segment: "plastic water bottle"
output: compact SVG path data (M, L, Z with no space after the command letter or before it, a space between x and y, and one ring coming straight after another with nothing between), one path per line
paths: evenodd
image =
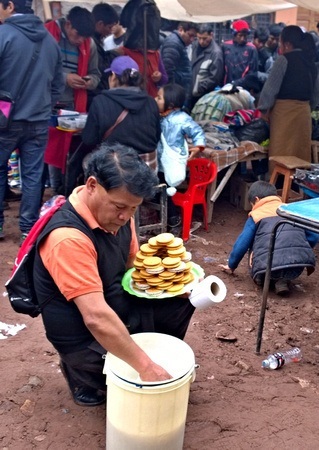
M278 369L284 365L289 363L292 362L299 362L302 358L302 354L300 349L296 347L284 352L279 352L269 355L266 359L262 361L262 367L265 369L269 369L274 370Z

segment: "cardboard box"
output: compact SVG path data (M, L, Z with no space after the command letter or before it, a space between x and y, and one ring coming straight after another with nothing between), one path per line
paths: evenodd
M230 180L230 203L238 208L240 208L246 211L251 211L251 205L248 201L248 191L252 183L246 181L238 175L234 175Z

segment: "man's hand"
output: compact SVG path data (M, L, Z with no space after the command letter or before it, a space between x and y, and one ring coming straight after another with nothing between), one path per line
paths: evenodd
M158 365L153 362L146 368L146 369L139 373L139 375L142 381L162 381L170 379L172 379L172 377L165 369Z
M234 270L228 267L230 266L227 265L219 264L219 266L222 270L222 271L227 273L229 274L233 274L234 272Z
M86 81L81 77L77 74L73 73L71 73L67 75L67 84L70 88L75 89L87 89L87 86L90 81Z
M162 77L162 73L160 71L157 71L153 72L151 76L152 80L154 83L158 83L161 79Z

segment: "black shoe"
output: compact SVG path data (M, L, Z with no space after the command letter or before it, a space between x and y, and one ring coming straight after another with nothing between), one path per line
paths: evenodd
M62 374L67 382L69 388L73 399L76 404L80 406L97 406L106 402L106 393L90 387L84 386L75 386L75 382L71 378L66 365L61 359L60 361L60 367Z
M22 194L21 193L17 193L11 190L12 189L7 189L5 197L5 201L9 202L13 202L20 201L22 196Z
M171 228L177 227L181 226L181 217L179 216L173 216L169 218L168 219L168 227Z
M279 279L279 280L275 282L275 293L278 295L288 295L290 291L289 288L288 281L284 279Z
M80 406L97 406L102 404L105 403L106 399L106 394L101 391L95 389L90 387L78 387L80 388L76 388L74 392L72 393L73 399L76 404Z

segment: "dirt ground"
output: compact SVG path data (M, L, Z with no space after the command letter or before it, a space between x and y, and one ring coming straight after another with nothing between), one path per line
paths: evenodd
M184 450L276 449L317 450L319 446L318 407L319 379L319 327L318 278L315 272L309 279L304 273L296 282L289 298L282 298L270 293L260 356L255 355L256 335L262 294L247 275L245 260L240 266L235 277L219 271L218 264L225 263L232 244L245 222L247 213L232 206L225 195L216 202L209 232L198 230L186 246L193 254L193 260L204 268L206 273L218 275L226 284L228 290L226 299L218 305L206 310L195 312L185 339L195 352L198 367L195 381L191 386L184 444ZM41 318L34 319L14 313L6 298L2 297L0 322L8 324L25 324L26 328L16 334L0 340L0 450L63 449L105 449L105 406L85 408L74 405L58 366L58 355L45 337ZM18 248L18 204L12 203L6 214L6 239L1 243L0 282L3 292ZM277 349L288 349L292 346L300 346L303 352L303 359L300 363L288 365L277 371L268 371L261 368L262 359ZM232 342L216 339L217 332L222 335L232 335Z

